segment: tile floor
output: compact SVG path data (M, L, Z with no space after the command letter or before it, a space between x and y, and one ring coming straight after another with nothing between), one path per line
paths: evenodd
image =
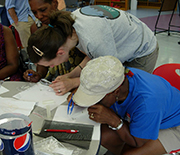
M170 36L165 32L166 33L162 33L156 34L156 35L159 45L159 56L157 61L156 66L155 68L163 64L170 63L180 63L180 44L177 43L180 41L180 33L174 32L170 34ZM156 9L145 9L139 8L136 10L128 10L128 12L138 17L138 18L142 18L151 16L155 16L158 15L158 10ZM103 147L100 147L100 149L98 155L103 155L105 154L107 150ZM165 12L162 14L169 14L169 12ZM108 152L109 153L105 155L112 155L112 154ZM175 13L179 13L177 10Z

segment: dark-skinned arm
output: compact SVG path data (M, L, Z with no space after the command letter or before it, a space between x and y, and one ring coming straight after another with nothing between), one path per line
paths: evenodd
M16 42L12 33L11 29L5 26L3 26L4 37L5 45L5 49L6 55L7 65L0 70L0 78L1 80L7 77L12 75L17 72L19 65L19 55L17 47Z
M91 115L92 112L94 116L94 118L89 117L91 119L102 124L106 124L111 126L112 127L117 127L119 125L120 121L121 118L111 109L102 105L98 104L97 104L88 108L89 115ZM123 126L118 130L117 130L113 132L117 132L121 140L125 142L127 144L134 147L139 147L143 145L148 141L147 139L143 139L135 137L130 134L129 126L127 122L125 121L124 120Z

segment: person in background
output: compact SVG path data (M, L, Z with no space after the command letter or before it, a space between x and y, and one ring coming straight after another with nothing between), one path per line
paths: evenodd
M6 0L5 2L5 6L7 10L8 19L9 19L11 25L13 25L18 32L21 40L22 45L25 49L27 47L27 43L31 33L30 32L30 28L31 26L34 22L35 18L32 12L31 11L28 1L29 0Z
M66 11L66 5L64 0L58 0L58 10Z
M50 21L49 20L49 16L48 18L49 13L51 13L53 11L57 10L58 6L58 1L56 0L29 0L29 4L31 9L33 13L37 19L38 21L34 23L31 27L31 33L33 33L39 28L45 25L48 25Z
M0 24L0 80L4 80L5 78L10 77L10 81L21 81L22 79L22 74L20 70L19 69L19 55L17 47L16 42L12 33L11 29L7 27Z
M10 24L9 19L8 19L6 10L5 5L5 0L1 0L0 3L0 16L1 24L5 26L10 26Z
M88 110L89 118L94 121L101 123L101 144L111 152L117 155L153 155L170 154L179 150L180 150L180 91L174 87L170 85L170 83L161 77L146 72L142 70L130 67L124 68L121 62L116 58L112 56L103 56L89 61L82 71L80 78L80 85L73 97L74 104L84 107L89 107Z
M153 71L158 55L158 49L159 51L157 40L152 31L142 22L136 17L124 11L107 6L95 5L91 5L80 8L73 12L59 11L53 12L50 16L50 26L45 27L37 31L30 37L28 47L28 51L31 61L39 65L47 66L51 66L58 65L62 63L67 61L69 57L69 52L72 48L76 47L83 53L87 55L82 62L74 70L67 74L62 76L67 79L76 78L76 81L72 82L66 89L62 88L62 85L56 85L56 87L51 86L56 92L61 89L68 91L78 86L79 82L78 78L80 75L81 70L89 60L99 57L99 56L112 55L116 57L126 66L132 66L146 71L151 73ZM56 78L55 82L56 81L60 81L60 78Z
M36 70L37 71L31 70L27 70L24 74L23 76L26 81L37 82L42 78L46 78L47 80L51 81L55 80L56 77L60 75L63 75L70 72L71 71L82 61L85 56L76 48L75 48L70 51L70 56L69 61L66 62L56 66L50 68L39 65L37 65ZM32 11L37 19L41 21L42 24L39 27L35 24L32 25L31 29L32 31L31 32L33 33L39 28L43 26L47 26L50 22L49 17L48 15L53 11L57 10L58 5L59 7L57 0L29 0L29 3ZM65 84L65 87L70 84L68 79L67 78L63 80L59 83ZM57 96L58 95L62 95L65 94L61 91L63 88L56 91ZM32 73L33 74L32 76L28 76L28 73ZM54 84L55 85L58 83Z

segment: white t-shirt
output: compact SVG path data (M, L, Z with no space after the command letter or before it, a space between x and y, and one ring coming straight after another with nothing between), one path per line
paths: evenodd
M96 58L100 56L111 55L117 57L123 64L126 60L129 62L136 58L142 57L147 55L151 53L155 50L157 44L157 40L152 31L142 22L136 17L132 15L127 12L106 6L91 5L93 6L87 6L77 10L72 13L75 19L75 23L73 26L75 29L79 39L79 43L77 46L80 50L86 53L91 59Z

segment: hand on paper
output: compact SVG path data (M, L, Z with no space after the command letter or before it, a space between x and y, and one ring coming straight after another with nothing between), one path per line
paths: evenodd
M63 95L68 92L72 90L72 89L77 87L79 84L79 78L70 78L65 75L61 75L63 76L58 76L54 81L53 80L51 85L48 85L53 89L57 96L58 95Z

